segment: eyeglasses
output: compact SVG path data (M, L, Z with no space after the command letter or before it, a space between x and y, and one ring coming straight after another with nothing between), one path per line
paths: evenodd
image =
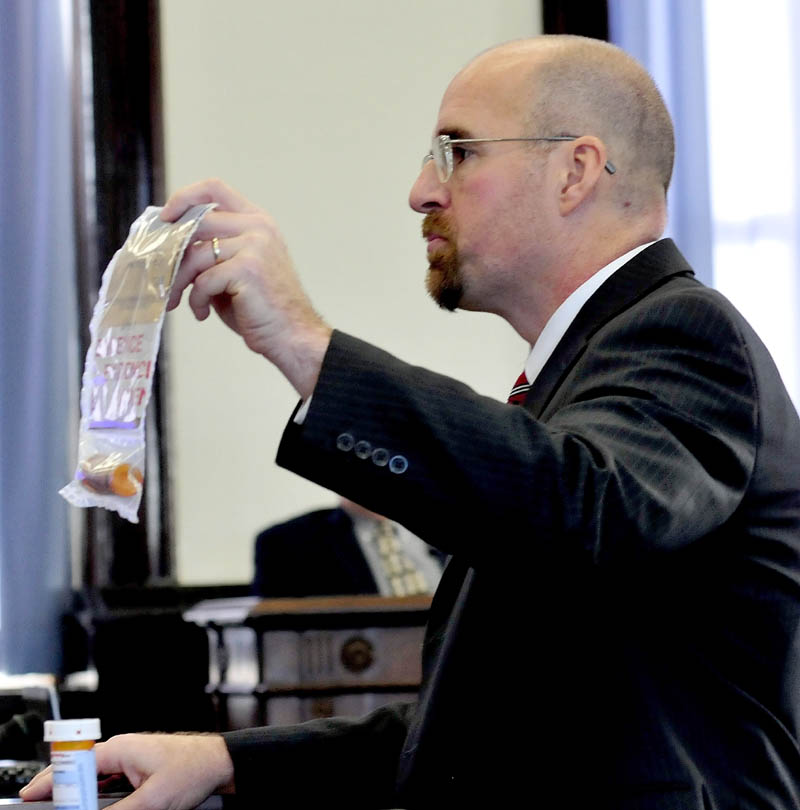
M430 150L423 159L422 163L423 167L428 161L433 160L435 165L438 177L441 183L446 183L453 174L454 162L453 145L476 143L538 141L548 142L573 141L580 137L571 135L519 138L487 138L453 139L448 135L444 134L433 137ZM617 169L611 161L606 161L604 169L613 176Z

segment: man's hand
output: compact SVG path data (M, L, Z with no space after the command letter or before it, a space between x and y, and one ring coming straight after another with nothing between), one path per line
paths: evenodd
M195 235L198 241L189 247L177 272L168 304L170 310L177 306L185 289L191 286L189 303L198 320L205 320L212 306L225 323L242 337L249 348L275 363L304 399L312 393L332 331L315 311L299 282L282 236L271 217L219 180L208 180L185 188L173 194L164 206L161 218L173 222L190 207L200 203L217 202L217 208L205 216Z
M112 737L108 742L98 744L95 748L98 774L124 774L136 791L114 805L121 810L184 810L195 807L213 792L230 793L234 791L233 764L223 739L218 735L130 734ZM25 801L48 799L52 792L52 770L48 768L39 774L19 793Z

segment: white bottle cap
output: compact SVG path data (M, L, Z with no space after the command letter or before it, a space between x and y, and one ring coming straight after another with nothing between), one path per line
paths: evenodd
M95 718L87 719L57 720L45 721L44 726L44 740L48 742L91 740L98 740L101 736L99 719Z

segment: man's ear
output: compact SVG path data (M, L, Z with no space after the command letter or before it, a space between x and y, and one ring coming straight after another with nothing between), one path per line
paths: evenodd
M565 144L569 148L562 150L565 156L564 173L564 180L559 197L559 213L563 216L567 216L580 206L593 192L598 182L602 178L607 159L607 151L604 142L595 136L583 136Z

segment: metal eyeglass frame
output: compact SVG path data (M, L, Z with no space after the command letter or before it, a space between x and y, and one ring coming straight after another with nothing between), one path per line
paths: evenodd
M571 135L516 138L484 138L452 139L449 135L444 134L433 137L430 151L424 157L422 163L423 168L428 161L433 160L440 182L445 183L452 177L454 166L452 144L504 142L530 142L541 141L546 142L573 141L580 137ZM606 161L604 168L611 175L616 174L616 168L611 161Z

